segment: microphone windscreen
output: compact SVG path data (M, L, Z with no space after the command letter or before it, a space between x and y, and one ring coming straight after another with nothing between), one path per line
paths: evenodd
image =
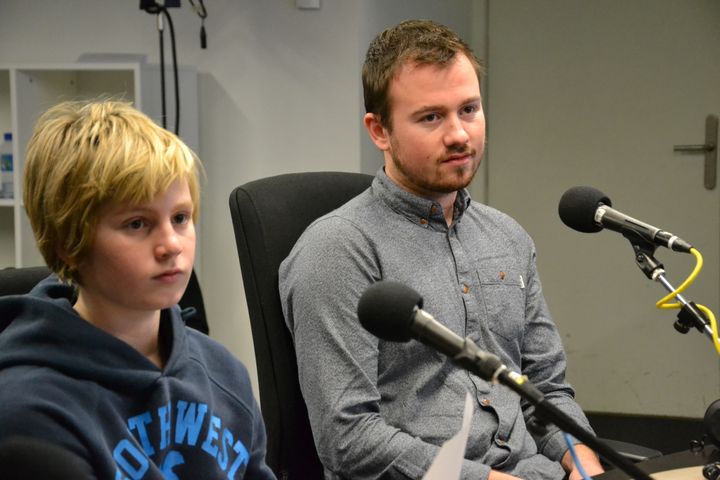
M363 293L359 301L357 311L360 322L365 329L380 339L397 342L408 342L411 338L411 327L414 320L415 309L422 307L423 300L420 294L400 282L386 280L374 283Z
M602 192L592 187L584 186L577 186L569 189L561 197L558 208L558 212L561 219L565 225L575 230L585 233L593 233L601 231L603 227L595 222L594 218L597 208L602 204L608 206L612 206L611 200Z

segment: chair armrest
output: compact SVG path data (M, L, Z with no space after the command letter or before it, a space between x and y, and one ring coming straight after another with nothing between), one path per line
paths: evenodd
M627 459L635 463L662 456L662 453L658 450L627 442L610 439L599 439L604 443Z

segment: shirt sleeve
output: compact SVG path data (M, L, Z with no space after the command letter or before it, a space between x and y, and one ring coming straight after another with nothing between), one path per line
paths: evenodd
M364 329L357 319L356 308L361 295L369 285L383 277L371 242L351 222L335 217L330 217L314 224L304 235L280 268L280 294L287 323L295 343L300 384L307 407L318 453L325 469L340 477L358 479L386 478L391 479L418 479L423 477L440 448L425 442L387 423L382 416L380 394L377 387L378 357L378 340ZM489 466L464 460L462 479L486 479L490 471Z
M564 413L583 429L593 433L589 423L581 408L574 399L574 389L565 381L566 359L560 336L548 310L542 291L540 280L536 268L536 253L532 246L529 262L527 283L526 310L526 325L521 348L522 354L522 373L528 376L529 380L544 394L546 400ZM543 430L531 432L538 446L538 451L552 460L560 461L567 448L562 432L554 425L548 424ZM527 423L533 422L534 407L523 401L524 415Z

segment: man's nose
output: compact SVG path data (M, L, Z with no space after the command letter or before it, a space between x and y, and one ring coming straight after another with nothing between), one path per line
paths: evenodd
M458 116L452 116L448 118L447 127L444 138L445 145L449 147L455 145L465 145L469 140L469 135L466 130L464 122Z

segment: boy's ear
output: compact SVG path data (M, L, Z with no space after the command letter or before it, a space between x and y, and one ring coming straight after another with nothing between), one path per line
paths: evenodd
M56 246L56 253L61 260L67 265L70 267L76 267L76 263L73 258L72 260L67 253L63 248L58 246L57 248Z
M363 120L370 137L377 147L382 151L386 151L390 148L389 133L387 129L382 124L378 115L371 113L366 113Z

